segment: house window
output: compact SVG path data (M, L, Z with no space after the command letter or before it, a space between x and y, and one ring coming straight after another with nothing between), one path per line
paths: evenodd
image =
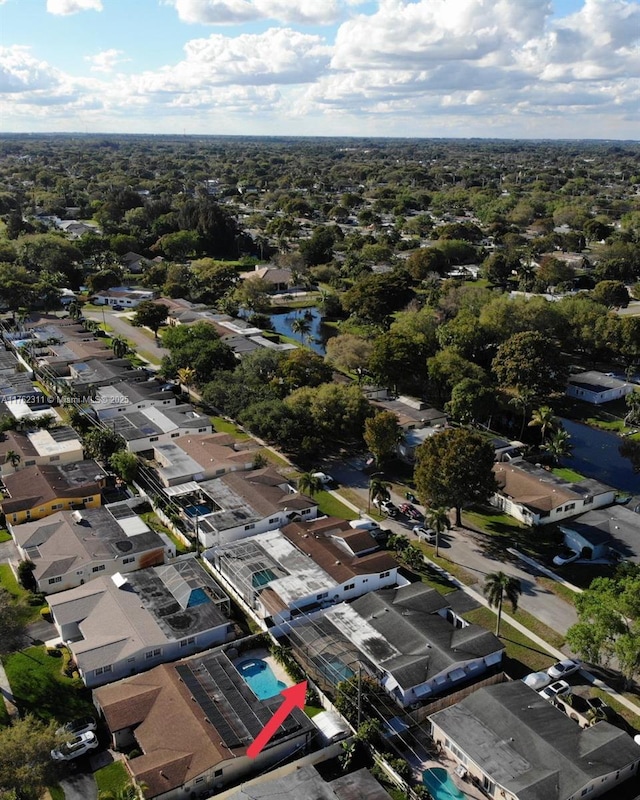
M251 530L255 528L255 524L253 523L246 525L244 527L245 530Z
M155 442L158 441L159 437L157 436L153 436L155 437L150 437L149 441L151 442Z
M355 583L351 583L344 586L343 591L346 591L344 592L351 590L355 588Z
M101 565L99 565L92 568L92 572L97 572L106 570L105 569L105 565L103 564Z
M223 773L223 769L219 769L214 772L214 777L221 777Z
M150 659L161 655L162 651L161 648L156 648L153 650L147 651L145 654L145 659Z
M128 558L124 558L122 562L124 564L122 565L127 564L135 562L135 557L126 557Z
M180 647L185 647L194 644L195 640L195 637L190 637L185 640L180 641Z
M178 432L176 432L171 434L170 438L175 438L179 437L180 433Z
M60 455L53 455L55 456L51 456L49 459L50 462L55 462L60 460Z
M24 463L25 466L31 466L35 465L36 462L35 459L29 459L31 460L26 460Z
M61 576L57 576L53 578L50 578L48 581L49 584L54 584L60 582L61 582L62 578Z
M586 498L585 497L583 505L584 504L585 505L592 504L593 502L593 498L594 497L590 496Z
M279 518L277 517L271 517L273 518L269 518L268 522L271 524L279 521Z
M305 515L310 513L311 509L305 509L300 512L301 515Z
M199 428L198 431L198 432L202 433L200 432L206 432L207 429L205 428Z
M571 510L575 509L575 503L571 503L564 506L564 508L565 512Z
M86 503L95 501L94 500L94 496L89 496L91 497L87 497L83 498L82 502Z
M195 778L194 784L196 784L196 785L201 783L204 781L204 777L202 776Z
M325 599L328 595L327 591L322 593L316 596L316 600L321 601L319 600Z
M56 503L58 504L53 504L51 507L53 511L58 510L64 508L64 504L62 503Z
M380 572L379 578L381 579L386 578L390 576L390 571L386 571L381 573Z
M136 657L134 655L133 657L129 657L127 660L127 663L132 663L136 661Z

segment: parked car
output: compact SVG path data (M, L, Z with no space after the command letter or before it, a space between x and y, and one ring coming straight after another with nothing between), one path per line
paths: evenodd
M420 504L418 499L412 492L409 491L405 493L405 498L412 503L416 504Z
M581 667L581 663L573 659L565 659L558 662L549 668L548 668L547 673L553 680L566 677L578 671Z
M436 538L436 531L426 528L422 526L415 526L412 528L412 532L417 535L418 538L425 541L429 543L435 542Z
M558 695L564 695L570 693L570 685L565 681L561 680L555 682L538 692L541 697L547 700L551 700Z
M84 717L66 723L55 731L58 734L68 734L75 737L87 732L95 732L97 729L97 722L91 717Z
M375 506L379 507L379 510L391 517L394 517L398 515L398 509L396 505L390 500L382 500L379 498L375 498L373 502Z
M315 472L311 474L313 477L318 479L324 488L334 488L338 486L337 481L331 476L323 472Z
M408 517L413 520L421 520L422 516L418 510L410 503L403 503L400 507L400 511Z
M124 307L122 305L118 305L116 304L111 307L113 311L124 311Z
M553 564L556 566L563 566L577 560L581 555L567 548L566 548L553 558Z
M360 519L350 521L349 524L351 528L356 529L372 531L377 531L381 529L378 523L372 520L360 518Z
M98 741L94 732L85 732L64 743L58 748L51 751L51 758L56 761L68 761L79 757L98 747Z
M547 672L534 672L525 676L522 680L523 683L534 690L538 691L546 687L551 683L551 679Z

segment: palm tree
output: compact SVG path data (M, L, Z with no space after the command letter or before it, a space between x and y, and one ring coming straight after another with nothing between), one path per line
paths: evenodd
M513 405L520 408L522 411L522 423L520 433L520 439L522 439L526 422L527 414L530 405L534 397L534 393L529 389L523 387L519 389L517 394L512 397L509 402Z
M322 480L311 472L305 472L300 475L298 479L298 490L299 492L313 496L323 490L323 485Z
M562 427L553 432L549 441L543 447L552 458L554 463L557 463L561 458L571 456L572 446L570 442L572 436Z
M541 443L544 444L547 433L553 430L557 424L557 420L551 407L544 405L533 411L531 420L528 424L529 427L540 427L541 435Z
M425 511L425 520L429 527L436 532L435 549L435 556L439 556L439 544L440 534L451 527L449 517L449 510L442 506L436 506Z
M113 339L112 347L115 357L119 359L124 357L127 353L129 351L129 347L127 343L123 338L118 336Z
M496 636L500 636L500 628L503 602L505 598L510 602L514 613L517 609L519 597L522 593L522 587L519 579L499 571L499 572L486 574L484 588L484 594L491 608L497 606L497 611Z
M292 322L291 327L292 332L296 333L301 337L303 344L305 343L311 330L311 322L307 316L301 316L303 317L298 317Z
M180 384L187 388L187 395L191 396L190 395L190 388L195 381L196 375L196 370L191 367L185 367L178 369L177 374L178 380Z
M6 454L6 461L9 462L14 469L17 467L21 460L21 456L17 452L13 450L9 450Z
M372 476L369 483L368 504L368 509L369 511L372 500L378 499L382 501L390 499L390 487L391 485L378 477Z

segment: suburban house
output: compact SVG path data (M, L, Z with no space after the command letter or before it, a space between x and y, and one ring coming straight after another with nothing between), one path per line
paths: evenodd
M91 394L91 390L123 381L132 382L142 382L148 380L148 375L145 369L131 367L131 363L126 359L113 358L108 360L93 358L86 361L73 363L69 365L70 385L79 393L85 395Z
M242 470L249 470L253 468L257 446L253 439L246 442L237 442L233 436L224 433L182 435L168 442L154 444L153 453L154 469L161 483L166 487L191 481L207 480L231 472Z
M94 459L57 465L52 464L31 466L3 478L7 494L0 502L0 507L8 523L13 525L43 518L62 510L93 508L101 506L101 493L106 484L106 474Z
M137 253L129 251L120 257L120 261L125 271L133 273L141 273L149 266L155 263L161 263L165 260L162 257L158 256L152 259L149 259Z
M290 269L264 265L256 265L254 271L240 273L241 280L252 280L259 279L265 281L271 292L279 292L286 291L293 283L293 274Z
M104 575L75 588L50 596L49 605L59 636L69 647L85 686L94 687L200 651L235 638L235 630L230 618L229 600L209 573L191 555L166 565L124 574Z
M69 365L94 359L113 360L115 356L112 349L99 339L94 339L90 341L76 340L65 341L67 342L48 344L44 347L40 347L37 356L37 364L41 367L46 367L58 377L70 377L71 372Z
M95 394L95 398L90 403L93 411L99 420L106 420L118 415L137 410L153 407L167 407L176 406L177 401L173 391L163 390L162 385L153 379L145 382L132 383L127 380L118 382L111 385L99 387Z
M617 787L637 774L640 761L640 748L627 733L603 720L588 728L582 728L563 712L520 681L512 681L479 689L456 704L435 713L429 718L430 732L435 742L443 747L449 757L457 761L469 779L481 787L486 795L497 800L579 800L584 797L596 797Z
M151 300L155 298L156 294L153 290L138 289L126 287L115 287L108 290L98 292L91 298L94 303L98 305L117 306L124 308L131 309L136 308L143 300Z
M568 380L566 391L567 395L593 404L598 405L622 398L631 393L636 389L634 384L597 371L589 371L571 375Z
M361 671L375 680L404 708L450 691L454 687L474 681L501 663L504 646L496 636L478 625L469 623L454 608L462 593L455 592L445 598L435 590L422 583L411 584L370 592L350 602L343 602L327 610L320 619L298 625L290 631L289 638L294 651L323 685L332 688L345 679Z
M212 548L205 557L265 628L272 628L274 633L287 631L290 623L295 624L341 601L355 598L373 590L405 581L398 573L398 564L389 552L380 550L367 531L361 531L375 546L371 552L354 555L314 523L293 523L280 530L273 530ZM336 521L329 518L330 529L335 527ZM316 520L321 525L326 521Z
M303 766L285 775L277 776L254 782L244 782L237 790L227 793L224 800L272 800L276 797L280 800L391 800L389 795L368 770L363 768L331 780L325 781L313 766Z
M0 434L0 476L4 477L17 471L35 465L39 466L52 463L66 464L81 460L83 456L83 445L78 435L72 428L64 426L45 429L36 429L25 431L13 431L9 430Z
M304 755L312 746L316 729L312 722L300 708L294 708L256 758L247 757L247 749L279 707L282 699L279 695L259 700L236 667L237 655L233 648L218 648L191 658L156 667L143 675L134 676L98 689L93 694L95 704L110 730L113 746L117 748L135 748L140 755L132 755L123 762L136 783L143 788L144 797L160 800L179 800L190 797L208 797L229 785L236 785L291 757Z
M508 462L495 464L493 470L499 488L491 500L492 504L525 524L534 526L554 523L564 519L577 516L585 511L608 505L614 502L616 492L613 488L594 480L570 481L558 476L543 468L532 464L521 458L517 458Z
M82 585L98 576L123 573L160 565L176 555L175 546L169 538L150 529L144 521L125 504L121 503L80 511L60 511L44 519L8 527L21 557L34 563L33 576L40 592L49 593L62 591Z
M365 394L369 395L369 402L376 411L388 411L394 413L403 432L403 436L396 446L398 457L408 463L414 463L417 448L425 441L447 425L447 415L443 412L429 406L420 399L406 396L390 397L386 390L372 392L365 390Z
M316 518L318 508L317 501L296 491L285 478L272 467L244 472L231 472L210 480L200 482L192 481L163 489L165 496L183 508L185 517L196 529L200 543L207 548L282 527L295 519L309 520Z
M565 546L579 555L581 561L597 561L616 562L625 560L640 564L640 514L624 506L614 505L607 508L590 511L564 524L559 526L564 538Z
M108 419L109 428L124 438L128 450L135 453L153 449L155 443L169 442L187 434L211 433L213 429L210 419L206 416L194 411L191 405L186 403L180 405L152 406L120 413Z
M7 402L22 400L35 407L48 403L42 391L34 386L32 370L25 370L24 365L12 352L1 350L0 355L0 401Z
M98 226L94 223L89 223L74 219L70 219L68 220L61 220L57 222L57 227L64 232L65 232L70 239L78 239L89 233L96 234L100 233Z

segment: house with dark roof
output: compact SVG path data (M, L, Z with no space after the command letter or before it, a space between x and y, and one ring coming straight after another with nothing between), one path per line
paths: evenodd
M128 450L135 453L150 450L158 443L169 442L187 434L195 434L212 433L213 427L209 417L195 411L189 403L177 405L148 406L138 410L132 410L121 413L109 418L108 424L110 428L124 439Z
M316 500L298 492L285 477L272 467L254 470L230 472L216 478L199 482L193 481L165 488L163 493L172 503L182 506L185 519L197 533L201 544L206 548L236 540L281 527L296 519L309 520L317 516L318 505Z
M435 713L429 719L430 733L437 744L466 771L467 777L481 787L487 796L496 800L578 800L597 797L614 789L637 775L640 762L640 748L627 733L603 720L584 730L563 712L520 681L513 681L479 689L458 703Z
M247 757L247 749L282 703L279 694L259 700L236 668L237 655L227 648L219 648L191 658L156 667L150 671L103 687L94 691L94 703L105 720L115 748L135 748L139 754L125 759L124 764L145 797L160 800L179 800L190 797L207 797L227 787L240 784L246 779L308 752L314 743L316 729L312 722L300 708L294 708L256 758Z
M149 378L146 369L134 368L128 360L116 358L105 360L94 358L69 365L69 383L79 394L89 394L88 389L93 389L104 386L108 386L123 381L134 383L145 381Z
M193 556L175 560L170 564L129 573L98 577L81 586L49 596L49 607L61 640L67 643L85 685L94 687L206 649L235 639L235 629L230 617L229 599L213 578Z
M115 416L152 407L171 407L177 404L176 397L172 391L163 390L161 385L155 380L132 383L126 379L107 386L99 387L95 393L95 397L90 404L93 411L99 420L110 419Z
M535 526L555 523L561 520L576 516L589 510L613 504L616 493L615 489L592 479L572 481L556 475L550 471L519 458L515 458L508 462L494 464L493 470L499 488L491 500L492 505L528 525Z
M598 561L617 562L625 560L640 564L640 514L625 506L614 505L607 508L591 511L559 526L564 538L565 546L581 556L577 563Z
M106 473L93 459L66 464L54 465L31 466L5 477L4 484L8 495L0 500L0 507L8 523L15 525L31 520L37 520L61 510L95 508L101 505L101 493L106 484Z
M152 530L125 502L79 511L60 511L44 519L8 527L22 559L31 561L34 565L33 575L39 591L46 594L62 591L79 586L101 575L125 574L134 570L158 566L176 555L175 546L169 538Z
M281 800L390 800L390 796L377 780L364 768L346 774L328 781L324 780L314 766L303 766L284 775L280 775L254 782L245 782L236 790L227 792L223 800L273 800L275 795Z
M315 523L303 524L296 523L241 540L211 548L205 555L206 559L244 605L264 628L269 628L275 633L285 632L293 625L344 600L353 599L373 590L407 582L398 573L398 564L391 554L380 549L371 537L375 547L354 555L349 548L341 546L327 534L336 525L336 520L332 520L325 533L313 533Z
M566 391L567 395L595 405L599 405L622 398L634 391L636 386L632 383L598 371L588 371L569 376Z
M372 591L350 602L342 602L327 610L321 618L298 625L290 631L289 636L293 649L323 685L333 688L345 678L363 672L375 680L404 708L448 692L454 687L473 682L501 663L504 646L493 634L478 625L467 622L455 608L458 598L440 594L421 582L396 587Z

